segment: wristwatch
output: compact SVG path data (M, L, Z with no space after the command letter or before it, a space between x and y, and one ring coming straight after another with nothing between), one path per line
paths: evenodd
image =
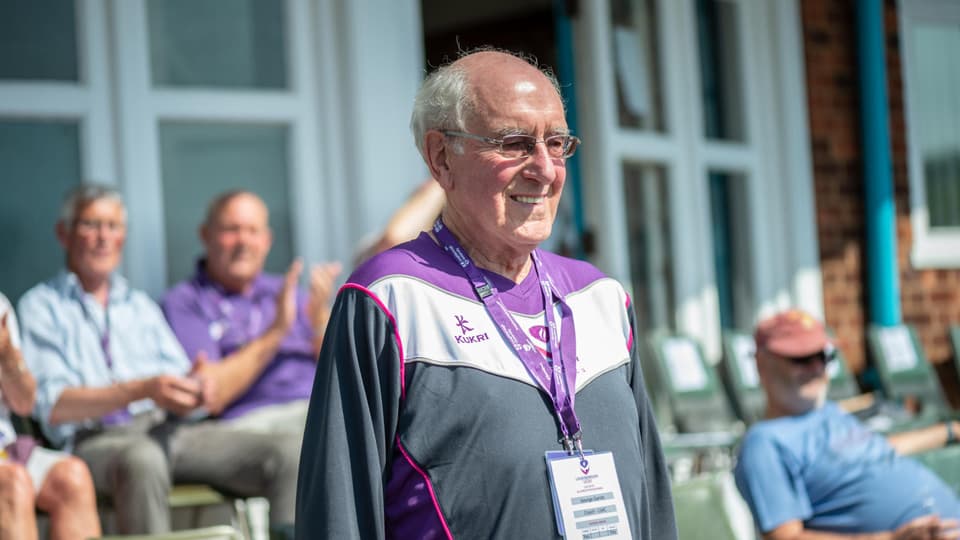
M945 424L947 436L945 445L949 446L958 442L957 434L954 430L952 421L946 421Z

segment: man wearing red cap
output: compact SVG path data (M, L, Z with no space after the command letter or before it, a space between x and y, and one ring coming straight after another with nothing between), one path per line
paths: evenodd
M914 460L901 456L954 443L960 424L952 422L887 437L869 431L859 421L825 398L829 381L826 366L834 357L834 348L822 323L803 311L790 310L759 322L755 333L758 373L767 398L765 419L753 425L743 440L735 470L736 484L752 511L755 521L767 540L819 538L931 539L960 538L960 500L935 474Z

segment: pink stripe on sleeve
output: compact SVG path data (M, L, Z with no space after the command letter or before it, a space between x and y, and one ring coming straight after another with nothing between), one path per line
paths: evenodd
M394 316L377 295L365 287L354 283L346 283L341 287L340 291L347 289L356 289L368 295L383 311L393 326L394 338L398 348L400 360L400 373L401 399L405 399L405 359L403 351L403 346L398 332L398 328Z

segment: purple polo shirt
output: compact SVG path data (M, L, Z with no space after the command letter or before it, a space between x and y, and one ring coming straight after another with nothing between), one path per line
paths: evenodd
M243 293L230 293L211 280L205 270L205 260L199 260L194 278L178 284L166 293L160 305L172 329L191 359L203 350L210 361L215 362L229 355L264 333L276 316L276 297L282 287L282 276L264 273L257 277L250 291ZM314 335L306 312L308 296L304 290L297 292L297 320L281 343L275 356L247 391L241 395L223 411L221 418L234 418L259 407L309 398L315 373L316 357L313 346Z

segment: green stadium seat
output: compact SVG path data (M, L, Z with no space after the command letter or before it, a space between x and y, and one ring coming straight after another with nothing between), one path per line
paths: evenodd
M689 480L675 483L672 488L675 511L680 540L755 540L757 536L755 526L749 509L737 490L731 473L727 470L697 476Z
M915 399L921 406L918 416L910 423L915 427L950 417L950 409L944 397L938 377L927 359L914 328L910 325L899 325L886 327L871 325L868 329L868 348L878 373L882 392L885 398L901 404Z
M176 531L167 533L136 535L110 535L90 540L242 540L242 537L236 529L226 524L217 526L195 529Z

